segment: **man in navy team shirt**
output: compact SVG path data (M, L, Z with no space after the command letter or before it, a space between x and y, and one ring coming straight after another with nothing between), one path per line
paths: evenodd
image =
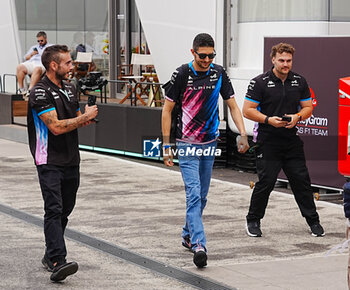
M241 135L238 144L238 151L242 153L246 152L249 146L241 112L236 103L232 85L223 67L212 63L216 54L214 48L214 40L209 34L201 33L194 38L193 45L191 52L195 59L188 64L184 64L173 73L170 83L165 88L166 98L162 114L163 154L164 164L168 166L173 166L173 159L170 141L170 136L172 112L177 102L181 108L177 112L176 119L177 123L176 130L176 137L179 163L186 192L186 217L182 232L183 246L190 249L194 254L193 260L196 266L200 268L207 265L207 258L206 239L202 219L202 214L206 205L217 141L219 134L218 102L220 93L230 109L231 115Z
M271 52L272 69L252 79L249 84L243 108L243 112L245 117L256 122L256 140L257 144L256 153L257 172L259 180L255 185L251 198L249 211L246 217L247 222L246 227L247 234L252 237L261 237L260 221L264 217L270 193L273 189L279 173L282 168L288 179L293 193L302 215L306 220L314 237L321 237L325 235L324 230L321 225L314 201L310 178L306 164L302 141L297 134L296 125L298 121L304 120L310 117L313 109L309 87L304 77L292 71L293 56L295 50L292 45L285 43L279 43L272 47Z
M68 276L74 274L78 269L78 264L74 262L66 262L67 253L64 236L65 229L68 222L68 218L75 206L76 196L80 181L80 175L79 168L80 160L77 129L92 123L98 112L97 106L85 106L85 112L81 113L75 87L67 81L68 76L73 67L69 51L66 45L53 45L44 50L42 57L42 62L46 69L46 76L34 86L29 96L28 116L27 117L29 146L34 159L37 170L44 203L44 229L46 249L42 262L48 271L52 272L50 279L56 282L64 280Z

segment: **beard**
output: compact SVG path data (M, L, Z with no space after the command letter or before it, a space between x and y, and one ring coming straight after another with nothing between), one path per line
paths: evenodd
M59 70L55 72L56 79L60 81L67 80L68 78L68 73L64 72L60 70Z
M290 67L286 68L281 68L277 69L276 67L276 71L280 74L283 75L287 75L291 69Z
M208 63L204 63L197 60L195 60L195 61L199 68L200 67L202 69L208 69L211 63L212 62Z

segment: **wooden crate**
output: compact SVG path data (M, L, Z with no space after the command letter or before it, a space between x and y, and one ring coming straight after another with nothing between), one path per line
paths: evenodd
M28 102L29 101L21 100L14 100L16 101L12 101L12 105L13 115L14 117L19 116L27 116Z

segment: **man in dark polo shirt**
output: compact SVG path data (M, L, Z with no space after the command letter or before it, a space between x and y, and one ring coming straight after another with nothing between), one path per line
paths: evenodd
M50 279L54 281L61 281L78 270L78 264L74 262L66 263L66 257L67 253L64 238L64 232L68 221L68 217L74 208L79 182L79 167L80 159L78 145L78 135L77 128L90 124L97 115L97 106L85 107L84 115L80 111L75 89L73 85L65 81L73 67L69 51L66 45L54 45L47 48L42 55L42 62L46 70L46 75L31 91L29 98L27 124L30 149L36 165L44 203L45 214L44 219L44 230L46 246L45 254L42 260L43 265L52 273Z
M245 117L256 122L255 137L257 144L256 154L257 170L259 180L256 184L252 193L249 211L247 217L246 231L249 236L261 237L260 221L264 216L270 194L273 189L279 173L282 168L288 179L293 193L302 215L306 220L313 236L324 236L324 231L320 223L314 202L310 179L305 160L302 140L296 135L297 131L295 127L298 121L308 119L311 115L313 109L308 85L305 79L300 75L291 71L293 55L295 50L290 44L281 43L272 47L271 55L273 68L251 80L247 92L243 108L243 113Z

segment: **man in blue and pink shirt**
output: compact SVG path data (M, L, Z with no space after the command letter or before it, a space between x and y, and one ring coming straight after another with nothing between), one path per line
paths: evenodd
M173 74L169 83L165 87L166 98L162 114L163 154L165 166L173 166L173 150L170 143L170 136L172 117L172 112L176 106L176 116L173 117L176 121L176 143L178 158L186 193L186 218L182 234L182 244L194 253L193 261L197 267L201 268L207 265L207 258L206 239L202 219L202 214L206 205L212 170L215 156L218 152L216 148L220 122L218 106L220 93L230 109L231 115L241 135L238 144L238 151L242 153L246 152L249 146L241 112L235 100L233 87L223 67L212 63L215 56L214 41L210 34L200 33L194 39L191 51L194 58L190 63L182 65Z

